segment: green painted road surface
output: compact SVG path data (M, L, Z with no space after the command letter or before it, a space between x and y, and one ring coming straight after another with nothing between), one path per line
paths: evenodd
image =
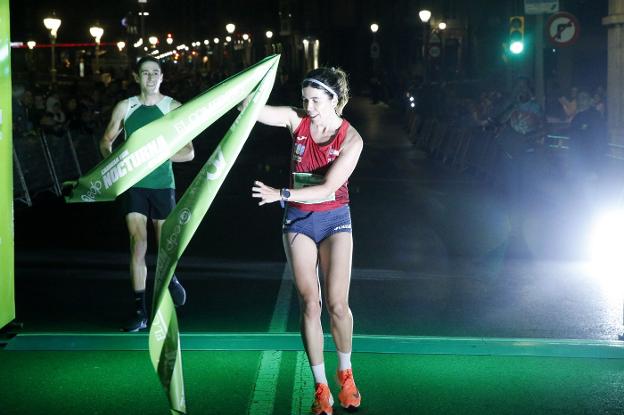
M518 347L540 354L539 349L565 349L583 348L593 351L595 357L551 357L508 355L489 354L475 355L474 344L466 339L436 339L437 346L454 354L420 354L416 348L414 353L353 353L355 376L363 397L362 414L622 414L624 390L624 355L619 347L602 342L558 342L530 340L523 346L517 338ZM6 349L0 352L0 397L1 413L5 415L46 414L168 414L167 402L152 368L146 351L93 350L85 351L23 351ZM183 351L186 391L189 414L247 414L252 412L254 391L263 385L257 379L263 351ZM265 396L272 398L272 414L307 414L313 394L312 380L302 351L281 352L274 386ZM326 356L327 371L331 374L336 366L335 353L327 351ZM385 343L391 348L400 338L375 339L379 346ZM490 340L508 343L506 347L512 347L511 340ZM335 407L335 414L344 413L341 408ZM601 357L606 349L612 357ZM334 396L339 391L332 385Z

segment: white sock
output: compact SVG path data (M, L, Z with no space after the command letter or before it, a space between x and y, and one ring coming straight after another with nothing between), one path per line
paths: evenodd
M316 383L328 384L328 382L326 376L324 363L320 363L322 364L311 366L314 378Z
M345 353L338 351L337 351L339 363L339 370L341 371L349 369L351 369L351 359L350 361L351 356L351 352Z

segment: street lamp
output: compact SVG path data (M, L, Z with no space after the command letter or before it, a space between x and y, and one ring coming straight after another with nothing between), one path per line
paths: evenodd
M90 33L93 38L94 36L94 39L96 44L95 49L95 66L94 70L95 74L99 74L100 72L99 59L99 53L100 41L103 34L104 33L104 29L96 25L97 26L92 26L90 29Z
M269 30L265 33L267 39L271 39L273 36L273 32Z
M154 48L158 42L158 38L155 36L150 36L148 39L148 41L150 44L152 48Z
M51 79L52 84L56 84L56 78L55 55L55 47L57 34L58 30L61 25L61 20L57 18L53 12L52 17L45 18L43 21L44 25L50 32L51 54L51 65L50 69Z
M28 41L27 40L27 45L30 50L34 49L35 45L36 47L36 42L32 40Z
M419 16L420 20L424 23L428 23L431 17L431 11L425 9L420 11L419 12Z
M377 33L377 32L379 29L379 25L375 23L373 23L370 25L370 29L373 34Z
M117 44L116 44L120 52L125 48L126 44L124 41L118 41Z
M249 40L249 35L246 33L245 33L242 35L242 39L245 41Z
M234 32L236 28L235 24L231 23L229 23L225 26L227 33L231 34L234 33Z
M423 34L422 54L424 71L423 72L423 82L426 84L428 81L428 61L427 57L428 29L428 23L431 17L431 11L424 9L419 12L419 17L423 24Z
M438 24L438 28L443 31L444 30L447 28L447 24L445 22L441 22Z

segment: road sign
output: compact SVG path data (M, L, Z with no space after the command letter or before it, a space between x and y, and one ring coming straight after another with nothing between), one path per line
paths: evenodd
M525 15L544 14L549 14L554 13L559 11L559 0L524 0Z
M560 12L551 16L546 23L546 28L549 40L554 45L560 47L570 46L576 42L580 33L580 24L574 15L566 12Z

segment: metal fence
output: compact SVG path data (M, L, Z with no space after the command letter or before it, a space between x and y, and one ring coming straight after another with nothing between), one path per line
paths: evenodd
M53 134L42 132L20 136L16 134L13 141L13 170L14 200L32 206L34 198L40 193L49 192L59 197L62 192L62 183L69 180L75 180L98 163L101 159L96 141L93 134L67 130L60 134Z

